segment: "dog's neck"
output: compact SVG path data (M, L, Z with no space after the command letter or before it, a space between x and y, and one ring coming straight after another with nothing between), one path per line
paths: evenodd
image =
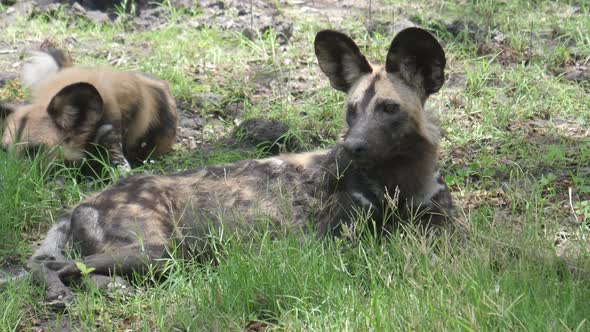
M330 188L343 190L342 186L349 186L354 183L358 186L371 185L370 191L385 192L392 194L398 190L402 197L410 198L416 195L420 196L426 187L430 186L433 178L437 175L437 147L425 139L416 139L411 148L397 153L390 158L371 163L364 161L360 162L351 158L341 145L336 145L328 154L322 166L323 171L325 174L324 178Z

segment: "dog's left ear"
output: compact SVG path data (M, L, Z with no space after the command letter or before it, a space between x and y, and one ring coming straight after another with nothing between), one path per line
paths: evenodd
M445 55L443 49L434 36L428 32L419 28L413 27L400 31L393 40L388 52L386 62L386 72L399 74L404 81L411 86L422 91L426 97L438 91L442 86L444 82L444 70L446 63Z

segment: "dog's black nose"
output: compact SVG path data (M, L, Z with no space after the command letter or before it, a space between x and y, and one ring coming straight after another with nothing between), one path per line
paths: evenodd
M361 157L363 156L367 153L368 149L368 145L367 141L359 139L346 139L343 144L344 149L350 154L353 156L357 157Z

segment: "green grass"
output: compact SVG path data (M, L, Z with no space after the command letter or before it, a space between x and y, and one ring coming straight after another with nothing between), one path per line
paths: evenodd
M132 296L81 288L67 315L56 314L40 303L44 292L25 279L0 289L0 331L27 330L46 321L66 319L81 330L240 330L252 322L264 322L273 330L380 330L552 330L590 331L590 262L589 258L590 214L590 103L588 82L571 82L562 76L574 64L585 64L590 58L590 7L586 1L387 1L374 3L373 20L388 23L405 16L431 30L446 47L448 84L428 102L438 115L444 133L441 145L441 166L468 231L468 239L443 236L431 238L409 231L378 242L371 238L324 240L249 234L245 240L229 239L210 263L171 260L168 279L138 278ZM331 145L343 128L343 95L331 89L317 67L312 45L317 30L330 27L348 32L371 61L382 62L393 35L366 32L366 11L341 22L308 12L289 17L295 27L292 39L284 45L272 31L251 41L238 32L215 27L194 29L191 24L201 16L201 10L177 10L164 5L172 13L168 24L154 31L136 31L129 16L113 25L98 26L60 14L54 18L38 17L6 27L0 37L0 44L31 49L49 36L58 41L74 40L71 50L78 63L92 65L113 62L122 69L138 70L168 79L184 113L203 118L202 144L196 152L180 145L173 154L135 171L158 173L261 156L261 151L226 148L219 140L234 129L236 121L258 116L285 121L306 151ZM77 171L58 166L50 171L27 160L19 160L10 152L0 152L0 253L3 265L22 264L31 251L32 242L41 238L60 211L109 182L78 181ZM467 30L455 36L443 27L455 20L471 22L481 29L475 39ZM27 95L15 81L0 88L0 99L21 100ZM0 58L1 69L12 70L13 58ZM291 6L274 3L282 13L293 13ZM233 103L239 110L236 120L227 110ZM482 44L489 45L492 52L478 52ZM55 177L64 178L57 191ZM554 240L559 233L568 239ZM493 40L501 32L503 41Z

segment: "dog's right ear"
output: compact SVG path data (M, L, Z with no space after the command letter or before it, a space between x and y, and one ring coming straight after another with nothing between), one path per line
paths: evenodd
M372 72L372 67L353 40L344 34L333 30L323 30L318 33L315 38L314 47L320 68L328 77L333 88L342 91L347 92L356 81L363 75Z
M399 32L394 39L389 49L386 61L386 72L394 74L398 74L406 83L423 92L425 98L438 91L442 86L444 82L444 71L446 63L445 54L442 47L434 36L425 30L415 27L411 27Z
M16 106L12 104L8 103L4 103L0 102L0 121L4 120L6 118L16 110Z

